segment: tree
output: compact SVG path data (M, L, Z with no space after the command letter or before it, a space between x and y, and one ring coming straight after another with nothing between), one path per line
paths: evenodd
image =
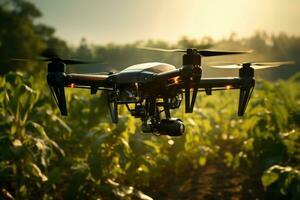
M21 71L36 71L37 67L37 63L31 62L23 63L25 62L12 62L11 58L36 58L46 47L63 47L64 51L62 52L66 52L67 46L65 42L59 39L54 36L55 29L41 24L36 25L34 22L35 19L42 16L41 12L36 8L34 4L24 0L13 0L11 1L7 1L1 4L0 5L0 75L9 71L23 70Z

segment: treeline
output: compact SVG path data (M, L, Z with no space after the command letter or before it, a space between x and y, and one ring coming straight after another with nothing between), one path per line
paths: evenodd
M0 73L3 74L9 71L14 71L18 70L38 73L37 72L47 69L41 63L29 62L12 62L11 58L34 58L41 54L46 49L51 49L59 55L63 57L73 57L88 60L94 60L100 63L88 66L70 67L69 71L84 72L116 71L133 64L144 62L151 62L155 61L171 63L177 66L181 66L181 55L168 53L152 52L138 49L135 47L144 46L167 48L190 48L190 47L202 49L212 48L230 50L254 50L254 54L243 56L226 56L211 58L206 58L202 61L204 67L216 62L231 62L283 60L291 60L296 61L295 66L284 67L280 69L271 70L266 73L263 71L257 74L269 79L282 78L287 78L299 70L296 64L300 62L300 37L288 35L284 33L274 35L263 32L259 32L248 38L239 38L234 34L221 40L216 41L211 37L195 38L182 37L177 43L171 44L164 41L149 40L147 41L139 41L128 44L115 44L111 43L102 45L96 44L90 44L87 40L83 38L78 47L72 47L63 40L55 36L55 29L45 24L39 24L34 21L43 15L32 3L22 0L10 0L0 4ZM231 71L227 72L220 70L214 70L207 68L204 72L204 76L227 75L231 75L235 73Z

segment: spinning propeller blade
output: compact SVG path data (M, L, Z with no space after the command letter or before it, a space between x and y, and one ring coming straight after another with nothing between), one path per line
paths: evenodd
M146 47L136 47L139 49L154 51L167 52L186 52L186 50L180 49L166 49L160 48Z
M59 55L55 52L54 48L47 48L41 53L41 57L33 58L12 58L11 61L31 62L33 61L42 62L53 62L55 61L60 62L66 64L74 65L79 64L96 64L96 63L100 64L100 62L94 61L87 61L75 59L64 59L58 56Z
M75 65L78 64L95 64L99 62L88 61L84 61L75 59L64 59L57 57L52 57L50 58L19 58L13 58L9 60L13 61L28 62L51 62L56 61L61 62L65 64Z
M295 63L294 61L279 61L277 62L254 62L252 63L250 62L238 64L230 64L226 63L222 64L218 64L215 66L209 66L213 68L226 69L238 69L242 68L242 67L247 65L254 69L261 69L277 67L284 65L296 64Z
M202 56L206 57L213 56L231 55L238 54L243 54L252 53L252 51L223 51L207 50L199 50L198 53Z
M202 56L206 57L215 56L229 55L240 54L250 53L253 51L225 51L207 50L196 50L195 48L195 51ZM180 52L187 53L188 49L187 50L179 49L164 49L160 48L144 47L138 47L138 49L150 50L152 51L169 52Z

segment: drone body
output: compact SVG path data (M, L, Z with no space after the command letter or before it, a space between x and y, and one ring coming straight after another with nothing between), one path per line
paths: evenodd
M143 132L157 133L162 135L179 136L184 133L184 123L179 119L171 118L170 110L179 108L184 97L185 99L185 112L190 114L193 110L198 92L206 92L207 95L211 95L213 90L240 89L238 112L239 117L243 115L255 84L254 73L254 68L248 63L241 65L239 71L239 77L227 78L229 77L206 78L202 78L201 57L206 56L228 55L246 53L248 52L238 52L208 51L210 50L199 51L195 49L188 49L186 50L176 50L174 51L184 52L182 66L179 68L169 64L156 62L150 63L145 63L131 66L119 72L103 75L79 74L66 74L66 64L81 64L80 62L71 60L65 60L58 58L53 58L49 59L48 70L47 81L62 115L67 115L66 103L64 89L65 87L90 89L91 94L95 94L98 90L102 90L106 92L108 96L108 105L113 123L118 123L118 105L124 104L133 116L141 119L143 123L142 128ZM281 64L290 64L288 63L277 63L276 67ZM149 50L158 50L152 48Z

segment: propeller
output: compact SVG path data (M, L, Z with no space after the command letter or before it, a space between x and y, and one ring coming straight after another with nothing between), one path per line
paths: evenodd
M97 62L86 61L75 59L64 59L60 58L58 54L56 53L55 49L51 48L46 48L41 54L42 58L43 57L41 61L52 62L61 62L65 64L73 64L71 65L78 64L93 64Z
M14 58L10 59L13 61L30 62L60 62L64 64L76 65L77 64L95 64L100 62L91 61L87 61L75 59L64 59L59 56L56 52L58 48L45 48L47 49L43 50L39 57L35 58Z
M25 58L27 59L19 58L12 58L11 61L29 62L56 62L60 62L64 64L69 64L73 65L78 64L94 64L99 62L87 61L80 60L74 59L63 59L59 57L42 57L40 58Z
M231 55L238 54L244 54L253 52L251 51L225 51L209 50L205 50L189 49L183 50L185 49L164 49L160 48L144 47L138 47L138 49L150 50L151 51L169 52L176 52L189 53L191 51L196 52L202 56L206 57L213 56Z
M295 63L294 61L278 61L276 62L247 62L239 64L230 64L226 63L222 64L219 64L215 66L209 66L213 68L226 69L240 69L244 67L248 66L254 69L263 69L277 67L284 65L296 64Z

